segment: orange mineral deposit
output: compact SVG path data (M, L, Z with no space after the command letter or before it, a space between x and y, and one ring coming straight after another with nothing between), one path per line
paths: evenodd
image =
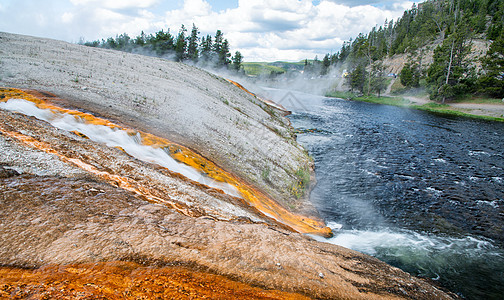
M241 195L243 201L265 215L298 232L327 236L331 236L331 230L320 220L316 220L292 213L275 201L231 173L224 170L214 163L188 148L152 134L122 127L105 119L97 117L89 113L85 113L60 107L48 101L35 96L37 93L23 91L18 89L8 88L0 88L0 102L14 98L27 100L33 102L39 109L49 109L55 112L73 115L90 124L106 126L112 128L124 130L133 135L140 135L142 145L165 149L173 159L181 163L188 165L216 181L227 183L235 187ZM59 154L48 145L32 138L15 132L1 130L3 133L41 150L58 155L65 162L75 165L108 181L113 181L120 187L151 200L159 200L140 187L133 185L128 178L100 171L94 167L81 161ZM175 209L185 214L183 210L171 205Z

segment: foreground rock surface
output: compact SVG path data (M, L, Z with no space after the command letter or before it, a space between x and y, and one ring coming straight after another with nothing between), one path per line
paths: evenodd
M267 290L237 282L222 276L191 270L181 266L147 267L131 262L110 262L106 263L95 263L59 266L51 265L35 270L18 269L5 267L0 269L0 298L65 299L97 299L98 294L105 299L233 299L310 299L302 295L274 290Z
M2 179L1 225L0 262L5 265L29 268L35 268L50 264L59 264L87 263L118 260L131 261L147 265L179 265L228 277L254 286L304 294L311 297L332 299L365 298L391 298L437 299L448 298L445 294L422 281L414 278L399 270L368 256L333 245L317 242L301 235L267 224L250 224L237 220L233 222L218 221L203 217L188 217L175 212L160 204L152 204L138 199L129 193L105 184L83 179L65 179L57 177L23 175Z
M366 255L334 245L319 242L287 229L236 198L186 179L157 166L137 160L118 149L88 140L76 134L57 129L40 120L0 109L0 253L0 287L2 297L54 296L54 288L67 292L91 289L91 297L103 297L115 291L126 295L151 296L157 290L152 287L141 290L138 285L159 282L158 278L165 275L163 294L154 294L164 298L176 297L180 285L168 283L182 281L184 295L203 297L208 290L192 288L194 281L210 287L214 284L212 297L220 297L222 291L243 291L243 298L250 294L260 295L266 289L270 298L295 298L305 297L335 299L450 299L449 295L424 281ZM85 164L105 174L128 180L132 189L123 189L113 181L80 168L79 164ZM16 65L21 69L43 72L40 68L24 66L25 58L11 58L9 68ZM31 75L17 73L12 78L20 84L40 87L42 83L21 80ZM1 34L0 50L5 51L4 39L9 38L16 40L24 38ZM131 116L126 114L114 116L120 120ZM158 201L149 200L145 195L154 195ZM103 52L107 55L125 55L121 53ZM124 112L132 108L124 104ZM145 126L138 118L131 123L141 123ZM31 50L17 49L29 54ZM70 284L75 279L75 287Z

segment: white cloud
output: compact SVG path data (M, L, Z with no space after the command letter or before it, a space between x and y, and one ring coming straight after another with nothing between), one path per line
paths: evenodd
M202 16L211 13L211 7L209 3L203 0L185 0L184 3L183 11L187 14L191 16Z
M62 16L61 18L62 22L67 24L72 22L74 18L74 14L70 12L65 12Z
M190 30L193 23L198 27L202 35L210 34L214 36L216 29L221 29L230 43L233 52L239 50L245 57L246 61L290 60L295 61L338 51L344 41L361 33L367 33L374 26L383 24L384 20L397 19L405 9L411 8L413 2L402 0L379 0L357 1L350 5L348 1L322 0L316 5L310 0L239 0L237 7L219 11L213 11L210 0L179 0L181 5L168 4L180 8L167 11L167 2L155 0L48 0L43 2L36 0L16 0L0 4L0 29L12 32L43 36L71 41L78 41L80 37L90 40L112 37L118 34L127 33L133 38L143 30L147 34L170 28L172 34L176 34L182 23ZM359 3L366 5L355 5Z
M85 6L89 6L91 5L97 7L102 7L112 9L138 8L147 8L157 4L160 0L70 0L71 3L75 5Z
M356 36L361 32L366 34L375 25L381 26L385 19L394 19L402 15L403 10L410 8L413 2L387 0L387 9L368 5L352 6L340 4L335 1L323 0L317 6L308 0L293 1L289 0L262 0L252 1L240 0L238 8L230 9L217 13L212 11L205 0L186 0L183 8L175 11L168 12L165 20L168 27L176 29L183 23L187 25L193 23L197 24L202 32L213 33L218 29L222 29L233 48L243 53L246 60L295 60L299 60L338 51L344 41ZM196 14L193 10L193 4L201 8Z

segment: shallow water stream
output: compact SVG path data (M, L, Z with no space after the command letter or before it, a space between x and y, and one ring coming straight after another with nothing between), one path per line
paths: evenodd
M342 100L279 90L267 90L268 96L294 112L290 117L294 127L301 130L297 140L304 145L315 159L317 184L311 195L312 200L335 233L334 237L325 241L351 248L374 256L415 275L433 279L442 286L468 299L502 299L504 290L504 124L440 116L403 108Z

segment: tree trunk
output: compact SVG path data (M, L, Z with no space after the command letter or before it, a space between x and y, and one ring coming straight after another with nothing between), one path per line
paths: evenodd
M449 81L449 77L451 72L451 68L453 59L453 52L455 40L452 43L450 54L449 64L448 67L447 74L446 78L445 85L447 85ZM442 101L443 105L445 102L446 97L447 96L443 95Z
M369 36L368 38L368 51L367 55L369 60L369 64L370 70L368 77L368 83L367 94L368 98L370 94L371 78L372 72L371 73L372 65L372 59L370 53L370 48L371 42Z

